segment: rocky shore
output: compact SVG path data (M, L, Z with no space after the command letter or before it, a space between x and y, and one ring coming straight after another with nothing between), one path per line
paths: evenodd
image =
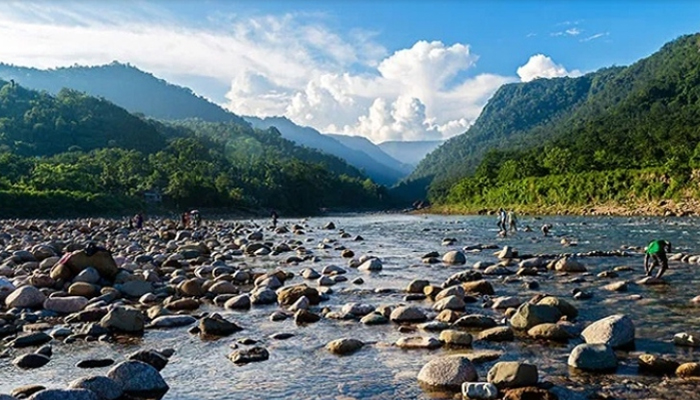
M578 302L585 302L595 294L576 285L587 279L595 280L603 293L625 293L630 286L657 287L668 284L662 278L633 279L630 267L620 266L593 275L586 266L589 260L602 257L622 259L640 254L638 248L577 252L572 243L562 241L562 253L523 254L511 246L473 243L456 250L426 252L416 262L425 265L438 265L455 270L446 280L414 279L407 286L366 291L367 302L351 302L335 308L323 305L336 294L334 287L361 287L384 269L384 262L370 253L356 254L353 245L365 241L360 232L347 232L333 223L301 221L274 228L250 222L211 221L195 229L184 229L171 220L152 220L141 230L129 229L120 221L104 219L60 221L18 220L0 222L0 358L31 375L35 369L51 368L55 348L76 343L108 343L146 335L151 331L187 327L190 335L215 342L249 328L223 312L233 310L243 312L258 307L277 305L263 322L293 320L297 325L310 326L322 320L368 326L388 325L403 335L390 346L417 352L450 348L450 354L438 354L416 371L418 384L428 393L446 393L472 399L557 399L576 394L566 381L542 373L541 366L529 362L501 361L503 352L488 347L510 342L525 346L534 341L560 347L571 370L613 377L620 364L633 365L639 373L661 382L671 378L682 382L700 376L700 363L675 359L673 354L630 353L637 339L634 319L611 307L607 317L588 323L579 322ZM16 387L0 399L106 399L163 398L170 389L162 374L176 351L168 348L144 348L117 358L84 358L77 363L85 375L72 377L67 388L45 388L39 380L35 385ZM233 366L267 362L272 351L260 337L240 338L225 355ZM325 344L325 351L352 360L353 354L386 345L340 334ZM689 329L674 336L675 346L700 347L700 335ZM535 296L505 296L496 289L503 282L519 284ZM548 294L546 284L566 281L573 289L567 298ZM389 291L402 293L402 302L378 305L372 295ZM599 398L623 389L618 385L606 389L592 383L584 393ZM671 256L672 263L699 264L700 255L678 253ZM324 264L317 252L334 252L346 265ZM468 254L489 254L490 261L467 265ZM289 340L294 334L281 332L268 340ZM91 374L89 369L111 367L105 375ZM444 237L442 246L452 246L456 240ZM486 365L488 373L480 376L477 371ZM655 392L645 385L647 396Z

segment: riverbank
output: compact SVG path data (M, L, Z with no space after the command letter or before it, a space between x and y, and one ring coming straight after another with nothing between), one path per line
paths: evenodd
M418 214L457 215L463 214L472 215L488 215L495 214L499 207L512 210L521 215L561 215L600 216L646 216L679 217L700 215L700 200L690 198L680 201L670 199L666 200L629 202L624 204L611 202L602 204L572 205L557 204L553 205L548 204L514 205L505 204L498 206L488 207L481 205L451 204L435 205L412 212Z

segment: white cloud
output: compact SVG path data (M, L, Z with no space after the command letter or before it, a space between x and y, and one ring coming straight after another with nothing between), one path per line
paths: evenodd
M517 69L517 73L523 82L528 82L538 78L551 78L568 76L570 77L574 77L582 75L581 71L577 70L568 71L564 66L555 63L551 58L541 54L537 54L532 56L531 56L527 63L521 66Z
M582 39L579 41L584 42L586 42L597 39L603 37L608 36L609 34L609 32L605 32L603 33L598 33Z
M71 7L55 7L48 3L37 6L0 2L0 61L44 68L77 64L92 65L108 63L114 60L128 62L162 77L195 76L214 78L229 88L225 106L238 114L262 116L284 115L300 125L312 126L320 131L363 135L374 141L446 138L464 132L477 117L490 97L501 84L516 81L515 77L483 73L477 75L469 74L479 59L465 43L446 44L439 41L419 41L409 48L400 49L390 54L378 41L375 33L362 31L340 32L329 27L323 15L295 15L243 17L227 15L208 20L204 27L187 21L149 4L133 3L129 12L112 3L70 3ZM536 55L517 71L522 80L575 74L542 55Z
M566 29L565 33L571 36L576 36L583 32L581 30L577 28Z

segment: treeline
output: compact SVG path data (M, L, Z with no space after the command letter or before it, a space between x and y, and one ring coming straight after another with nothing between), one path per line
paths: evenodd
M215 208L225 211L278 209L281 213L312 214L323 208L372 208L385 206L388 201L385 188L375 184L360 172L334 157L296 146L282 138L274 129L262 131L234 123L206 123L194 120L169 123L141 119L106 101L65 89L57 96L27 90L17 85L0 81L0 181L0 216L80 215L133 212L144 207L144 192L157 191L163 194L163 206L170 209Z

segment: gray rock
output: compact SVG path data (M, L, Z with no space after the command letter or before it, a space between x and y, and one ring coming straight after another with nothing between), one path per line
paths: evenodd
M92 391L84 389L46 389L38 392L29 397L28 400L100 400L96 393Z
M229 358L233 363L238 364L245 364L253 362L258 362L267 360L269 357L268 351L264 348L257 346L247 349L237 350L230 354Z
M144 330L145 318L143 314L138 310L131 308L121 307L117 307L112 309L101 319L100 324L102 327L113 330L130 333L141 332Z
M496 322L493 318L483 315L479 314L471 314L458 318L453 324L454 327L467 328L490 328L498 326Z
M162 394L166 392L169 388L158 371L152 366L140 361L125 361L120 363L108 371L107 376L120 385L125 393L133 395L147 395Z
M359 340L351 338L342 338L329 342L325 347L332 353L342 355L354 353L360 349L364 346L363 342Z
M618 361L612 348L604 344L580 344L573 349L567 361L568 365L582 370L593 371L606 371L615 369L617 367Z
M80 311L86 307L88 303L88 299L81 296L68 296L64 297L52 297L45 300L43 304L44 309L62 314L68 314Z
M466 263L466 259L465 254L460 251L455 250L447 252L443 255L442 260L444 263L449 264L456 265L454 264L462 265Z
M156 318L150 323L149 327L154 328L170 328L186 326L196 323L197 319L191 316L187 315L167 315L165 316L161 316Z
M418 375L418 381L432 387L443 388L453 390L459 390L464 382L470 382L478 380L476 369L468 357L461 355L450 355L437 358L432 360L423 366Z
M469 399L489 400L498 398L498 388L494 385L490 383L478 382L465 382L462 386L462 394L464 398Z
M416 307L404 306L400 306L393 310L390 316L390 320L397 323L416 322L421 322L426 321L427 317L423 311Z
M23 286L9 294L5 299L5 303L8 308L37 308L41 307L46 299L46 297L40 290L33 286Z
M489 371L487 377L488 382L493 384L500 389L523 387L536 385L538 381L538 371L535 365L517 362L497 362Z
M581 334L587 344L605 344L613 348L623 347L634 343L635 335L635 329L634 324L628 316L619 314L607 317L597 321L588 326Z
M39 368L47 364L51 359L43 354L29 353L20 356L14 359L12 363L16 366L23 369L32 369Z
M249 309L251 306L251 301L250 296L246 294L243 294L232 298L227 301L224 306L228 309Z
M515 313L510 319L510 323L513 328L523 330L527 330L537 325L545 323L554 323L558 321L562 315L559 309L553 306L545 305L537 305L529 303L524 303L517 309Z
M441 311L447 309L457 311L463 311L466 305L463 299L457 296L453 295L439 300L432 306L435 311Z
M84 282L92 284L95 284L99 282L100 278L99 272L95 268L91 267L87 267L78 274L73 280L73 282Z
M405 349L435 349L441 347L442 343L437 339L433 337L413 336L415 337L401 337L395 342L395 346Z
M167 364L169 360L166 356L157 351L153 350L140 350L133 353L129 354L126 358L133 361L140 361L150 365L156 369L156 370L161 371Z
M700 333L695 333L683 332L681 333L675 334L673 339L673 343L678 346L695 347L700 347Z
M470 346L473 340L472 335L466 332L450 329L441 331L439 338L440 341L448 345L457 346Z
M99 398L101 400L117 400L122 396L123 392L122 388L116 381L104 376L90 376L77 379L73 381L69 384L69 388L78 389L85 389L95 393Z
M360 322L363 324L368 325L379 325L388 323L389 321L385 316L377 312L373 312L369 314L368 314L361 318Z
M135 280L132 280L120 285L116 285L115 288L128 297L135 298L139 298L145 294L153 292L153 286L151 282Z
M376 258L372 258L364 262L357 268L359 271L372 272L381 271L383 268L382 261Z

